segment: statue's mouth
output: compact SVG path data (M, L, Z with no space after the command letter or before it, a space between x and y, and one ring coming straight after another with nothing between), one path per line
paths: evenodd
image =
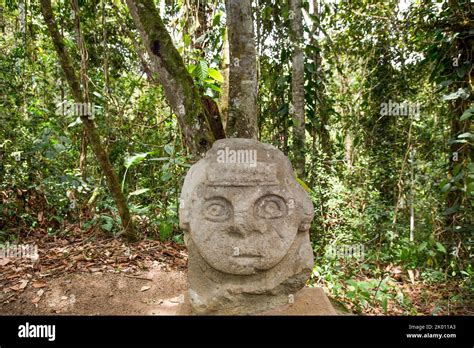
M264 256L260 254L248 253L241 253L237 255L233 255L234 257L239 258L260 258Z

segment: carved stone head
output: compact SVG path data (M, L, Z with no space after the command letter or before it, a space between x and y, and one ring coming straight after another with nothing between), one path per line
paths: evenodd
M180 224L186 233L185 239L190 251L190 272L192 263L207 264L211 269L215 279L217 274L228 275L220 278L225 288L225 279L234 281L244 288L249 276L264 278L268 276L268 272L276 268L275 278L281 277L284 272L288 278L293 274L281 271L289 267L295 271L301 270L301 263L306 267L312 262L312 253L309 241L308 233L313 215L313 208L310 198L297 181L289 161L283 153L272 146L250 139L224 139L216 142L203 159L192 166L187 175L182 189L180 211ZM301 251L301 239L297 235L303 235L306 242ZM279 279L275 283L282 282L286 279ZM283 262L284 266L276 267ZM191 290L193 285L190 277Z

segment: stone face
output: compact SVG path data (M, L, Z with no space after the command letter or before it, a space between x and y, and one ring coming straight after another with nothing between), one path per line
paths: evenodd
M267 310L287 303L293 294L304 286L312 271L313 257L309 236L309 229L313 216L313 208L310 198L296 180L291 164L284 154L273 146L250 139L234 139L217 140L205 157L191 167L187 175L182 189L180 211L180 225L185 231L185 241L189 250L189 299L194 312L206 314L247 314Z

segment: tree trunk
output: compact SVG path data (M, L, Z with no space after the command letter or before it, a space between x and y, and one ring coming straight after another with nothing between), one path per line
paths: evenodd
M81 30L80 20L79 7L77 0L71 0L71 4L75 15L75 24L76 38L80 52L81 61L80 68L80 77L82 88L83 102L89 103L89 96L87 70L87 65L88 55L83 38ZM83 134L81 140L81 148L79 166L81 173L82 179L86 182L87 175L86 171L87 167L87 153L88 143L87 132L86 128L83 128Z
M202 52L202 57L205 57L204 51L205 47L204 45L205 41L203 36L205 35L208 29L207 20L207 5L205 0L201 0L194 4L197 14L196 19L197 17L197 27L195 31L194 40L194 48Z
M257 121L258 115L258 111L256 103L257 92L256 63L256 54L251 0L226 0L227 25L229 44L230 67L229 78L229 100L228 117L226 125L226 133L228 137L253 138L257 138L258 134Z
M129 241L136 241L138 238L126 201L126 199L121 190L118 178L110 162L107 154L103 146L97 129L93 121L87 116L81 116L81 119L87 132L90 144L102 170L106 178L109 189L117 205L125 235ZM51 5L51 0L40 0L42 12L51 37L59 59L59 62L64 72L68 84L70 88L76 103L83 103L84 99L81 90L80 84L72 64L71 60L57 26L53 13Z
M305 117L304 62L304 55L302 47L303 40L302 5L302 0L289 0L290 14L290 38L293 46L292 63L292 80L291 84L292 92L292 107L290 108L293 120L293 149L295 168L296 173L299 178L303 179L305 175Z
M19 18L20 30L19 30L23 37L24 38L26 34L26 9L25 0L19 0L18 4Z
M222 63L221 68L224 81L221 85L221 94L219 100L219 107L223 126L226 128L228 118L229 96L229 72L230 68L229 47L228 32L226 31L224 38L222 57Z
M348 130L347 128L345 138L344 144L345 142L345 160L346 166L349 172L353 171L352 170L353 156L353 142L352 133L349 128Z
M324 156L324 166L327 172L329 170L332 156L331 141L329 132L326 127L328 124L328 110L329 108L326 103L326 99L324 93L324 88L317 87L314 97L315 99L315 107L314 105L315 119L319 113L320 124L318 128L318 136L321 146L322 152ZM315 38L319 32L320 21L319 4L318 0L313 0L313 8L314 10L313 15L315 19L313 22L313 32L310 39L310 43L315 47L319 47L319 44ZM322 61L319 48L317 49L312 56L315 66L314 78L319 81L318 85L321 85L323 81L322 67Z
M468 132L472 129L472 122L470 118L463 121L460 120L461 116L473 103L473 93L474 69L470 68L465 74L463 78L451 85L451 92L455 92L459 88L463 88L469 92L470 97L465 100L458 98L450 103L451 115L450 130L451 132L452 140L459 140L458 136L463 133ZM453 21L450 28L451 33L459 33L462 35L456 35L454 41L455 50L458 55L456 65L452 64L445 73L456 76L457 67L465 62L472 66L473 61L474 43L474 39L470 36L464 37L463 33L470 29L469 24L463 23L462 28L456 28L457 22ZM474 148L471 142L462 143L454 142L450 145L449 164L449 176L454 179L456 177L455 172L455 167L461 165L461 171L465 174L462 180L467 184L468 165L474 161ZM447 208L459 207L458 211L448 215L446 223L448 228L456 235L455 226L464 220L463 216L467 211L469 204L467 201L468 195L460 189L448 191L447 202ZM448 4L454 15L458 12L458 7L461 6L459 1L449 1ZM470 223L469 219L466 223Z
M415 180L414 172L415 164L415 150L412 148L410 151L410 238L410 242L414 242L415 224L415 213L414 209L415 199L415 192L414 188Z
M4 14L4 9L2 5L0 5L0 30L3 34L5 31Z
M163 87L165 95L178 120L186 144L192 153L202 157L219 135L213 133L209 124L213 122L220 122L220 116L215 114L217 108L206 109L198 90L195 86L191 76L188 72L182 58L173 43L171 38L164 25L152 0L127 0L127 5L144 44L147 50L151 63L150 67L157 80Z

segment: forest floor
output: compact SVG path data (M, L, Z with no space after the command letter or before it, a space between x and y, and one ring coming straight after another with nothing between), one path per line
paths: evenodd
M138 315L171 314L176 313L176 308L182 300L182 295L186 289L187 252L185 246L170 242L163 242L147 240L136 244L128 245L115 238L106 238L93 235L86 236L75 233L73 238L38 235L30 235L22 244L37 244L39 257L34 263L31 259L9 258L0 258L0 314L35 315L60 314L87 315ZM410 297L418 315L474 315L474 305L438 306L457 291L457 284L427 285L420 282L399 284L400 290ZM388 315L398 315L407 314L395 306L389 306ZM383 315L384 311L372 308L368 315ZM437 306L445 309L436 311ZM344 310L336 306L339 311Z
M0 259L1 274L0 279L0 314L31 314L124 315L166 314L167 308L179 303L179 296L186 290L186 276L187 256L185 247L174 243L162 243L158 241L145 241L131 245L126 244L117 239L91 238L59 238L49 237L33 238L22 244L37 244L39 257L35 262L29 259Z

